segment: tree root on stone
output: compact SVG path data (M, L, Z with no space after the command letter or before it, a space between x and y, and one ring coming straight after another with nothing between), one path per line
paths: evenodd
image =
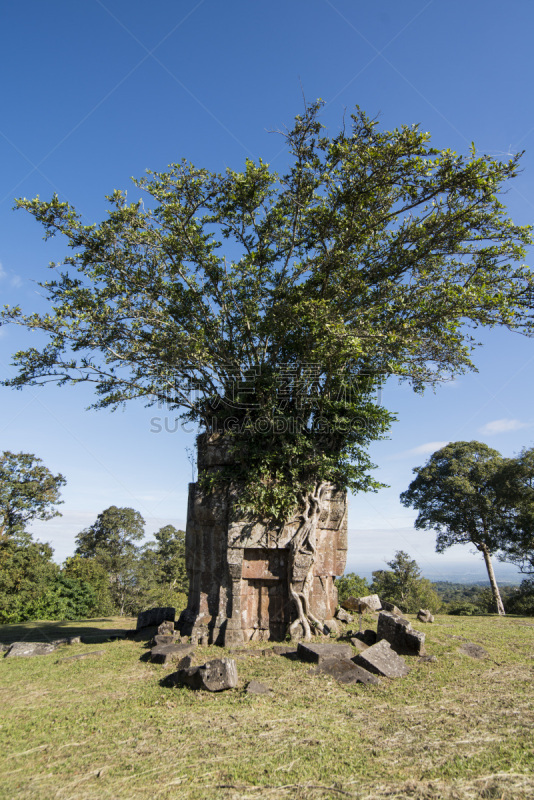
M317 529L320 516L325 507L324 496L328 485L323 482L315 486L314 490L302 499L304 509L298 516L300 523L298 528L290 542L290 555L288 565L288 577L289 593L295 604L297 617L290 625L289 632L292 639L297 637L299 629L303 635L304 641L310 641L314 632L327 633L329 629L311 612L310 595L313 585L314 569L316 562L317 538ZM295 575L295 570L299 568L298 561L309 561L307 572L304 578Z

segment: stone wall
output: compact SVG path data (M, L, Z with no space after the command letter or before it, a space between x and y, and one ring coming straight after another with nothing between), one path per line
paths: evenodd
M204 643L235 644L253 640L284 639L287 629L295 614L288 587L288 570L289 542L298 525L297 521L285 526L284 531L266 521L238 519L233 510L237 496L235 487L209 494L202 491L197 483L190 484L186 533L186 563L190 584L187 610L182 615L179 624L182 634L191 635ZM347 541L347 493L337 491L333 485L328 487L325 510L320 517L317 534L317 555L311 597L311 609L314 615L333 627L337 596L334 579L343 573L346 561ZM231 462L226 443L220 439L208 443L205 437L198 437L198 469L216 469ZM306 576L307 564L297 565Z

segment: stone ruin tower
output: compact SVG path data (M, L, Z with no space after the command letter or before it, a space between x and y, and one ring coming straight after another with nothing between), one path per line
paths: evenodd
M189 582L188 605L178 624L183 635L191 635L202 643L233 645L251 641L284 640L290 623L297 617L289 591L288 560L290 538L299 525L297 521L288 524L281 536L281 528L260 520L247 521L239 518L233 510L239 489L231 487L212 493L203 492L198 483L190 483L186 535L186 563ZM317 556L310 599L311 610L316 617L335 629L334 615L337 602L337 590L334 584L335 577L342 575L346 564L347 542L347 492L337 491L332 484L327 491L325 508L319 520L317 535ZM203 435L197 439L199 470L214 470L231 463L227 444L222 437L208 439ZM294 565L293 580L306 576L310 562Z

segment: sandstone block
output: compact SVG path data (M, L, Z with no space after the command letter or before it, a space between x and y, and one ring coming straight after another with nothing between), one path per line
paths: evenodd
M187 685L194 689L203 689L214 692L237 687L238 677L236 664L234 659L224 658L222 659L215 659L199 667L191 667L179 670L177 674L177 678L180 683Z
M390 612L381 611L379 615L377 630L377 640L387 640L397 653L414 654L421 655L424 650L425 634L413 630L410 623L407 619L395 615Z
M340 621L344 623L349 623L353 621L353 616L348 613L344 608L340 608L335 612L335 617Z
M54 644L48 643L15 642L10 646L5 655L5 658L18 657L30 657L42 655L47 655L51 653L56 649Z
M347 644L314 643L308 642L299 642L297 649L298 656L301 660L320 664L322 660L334 658L351 658L353 652L351 646Z
M315 669L315 673L323 673L329 675L339 682L345 684L361 683L366 684L379 684L379 679L373 674L364 668L358 665L349 659L329 658L321 661Z
M394 614L397 616L403 616L403 612L394 604L390 602L383 602L382 605L383 610Z
M384 639L353 658L354 663L375 674L382 675L389 678L402 677L408 674L410 670L403 658L396 653L385 639Z
M160 664L166 664L179 661L184 657L193 653L195 648L194 645L182 644L169 644L165 645L157 645L151 649L151 661Z
M417 618L418 620L424 623L434 623L434 617L431 612L427 609L421 609L418 611Z

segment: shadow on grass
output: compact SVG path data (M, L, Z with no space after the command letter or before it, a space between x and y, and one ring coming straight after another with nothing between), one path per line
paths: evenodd
M0 626L0 643L7 644L18 641L35 642L50 642L59 638L80 636L85 643L99 643L121 638L128 638L138 641L147 637L148 629L137 632L131 628L131 620L125 619L124 623L125 627L112 627L113 623L117 623L117 618L100 618L91 620L69 621L34 621Z

